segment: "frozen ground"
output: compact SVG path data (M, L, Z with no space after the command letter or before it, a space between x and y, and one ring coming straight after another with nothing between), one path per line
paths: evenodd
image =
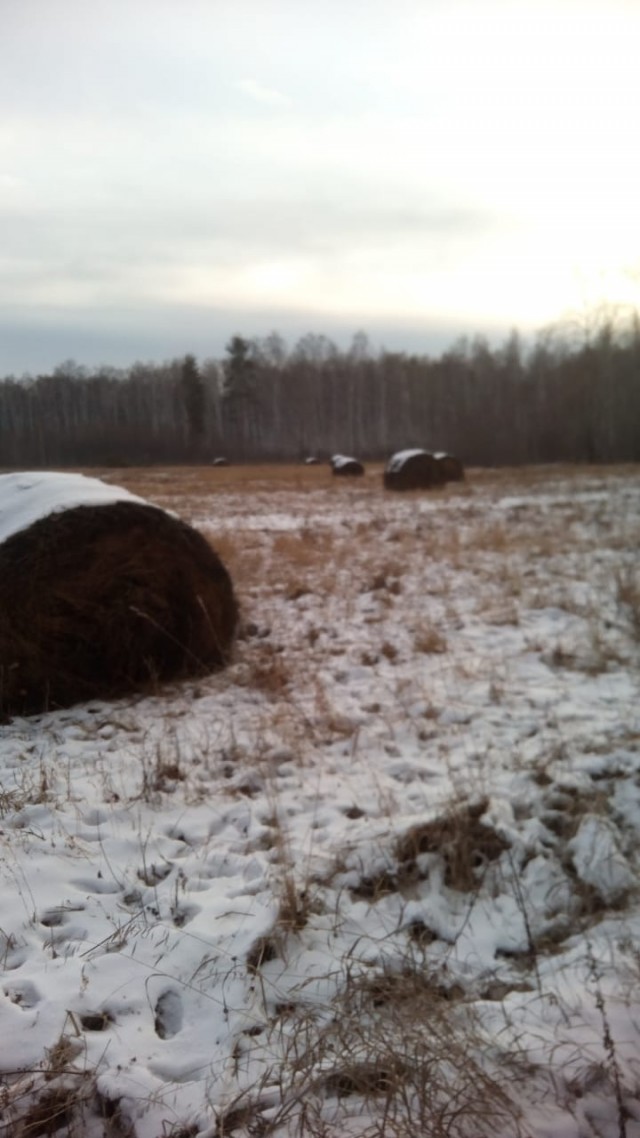
M0 726L0 1104L6 1136L71 1135L75 1138L247 1138L258 1135L610 1138L640 1137L640 911L638 889L640 821L640 470L471 472L466 485L426 494L385 495L376 473L353 485L313 468L271 487L268 476L234 481L235 471L176 474L124 471L112 479L208 531L236 580L245 622L235 661L226 673L147 698L80 707Z

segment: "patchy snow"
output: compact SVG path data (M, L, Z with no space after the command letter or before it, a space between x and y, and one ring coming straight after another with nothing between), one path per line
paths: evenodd
M54 1091L74 1098L68 1133L79 1138L191 1136L437 1134L474 1138L639 1138L640 1127L640 903L640 580L640 471L469 474L467 485L389 499L377 477L337 487L330 477L272 497L242 484L179 498L179 473L148 496L219 537L241 597L246 633L227 672L147 698L89 705L0 725L0 1098L10 1133ZM134 492L141 486L135 471L122 473ZM394 1098L391 1070L405 1091Z
M125 500L148 504L125 489L108 484L98 479L74 473L41 472L23 472L0 475L0 542L27 528L37 521L53 513L79 506L103 505Z

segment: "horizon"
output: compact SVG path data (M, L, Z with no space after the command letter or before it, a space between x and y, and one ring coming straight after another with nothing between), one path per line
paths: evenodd
M0 374L0 380L32 378L53 373L70 363L91 372L109 368L126 371L138 365L157 367L193 355L200 367L211 361L222 362L229 343L236 335L250 342L264 340L273 334L280 337L289 356L305 336L316 336L327 339L341 352L347 352L357 337L364 336L368 353L373 359L389 352L424 358L438 358L462 343L472 343L476 340L486 341L493 352L515 333L525 351L532 343L537 333L543 334L547 329L540 329L530 335L522 334L518 328L495 330L493 334L480 330L451 329L449 333L443 329L432 329L427 332L411 328L404 339L402 330L394 329L378 341L364 328L337 329L333 336L320 328L301 328L288 338L277 329L265 327L253 334L242 328L235 328L209 341L205 334L198 334L199 344L194 344L186 337L182 345L166 351L157 350L157 337L151 332L134 341L139 345L148 345L148 351L127 350L128 340L120 335L114 340L116 355L110 359L98 345L105 341L75 332L73 336L77 354L65 353L64 349L69 340L66 333L57 331L43 350L43 364ZM61 348L56 354L50 343L59 343ZM82 353L82 344L87 345L86 353Z

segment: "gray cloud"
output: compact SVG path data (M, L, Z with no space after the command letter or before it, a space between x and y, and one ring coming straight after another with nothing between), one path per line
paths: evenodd
M265 336L275 329L284 336L290 347L307 332L320 332L331 337L341 348L346 348L354 335L362 326L349 319L319 318L317 314L305 311L247 310L171 306L152 310L108 310L100 314L70 308L43 321L24 311L10 311L0 318L0 376L47 373L64 360L72 358L81 364L93 367L106 365L127 367L139 360L159 362L192 352L201 359L223 357L226 344L235 332L247 336ZM390 321L375 318L364 327L375 348L433 354L438 353L450 346L458 336L474 330L462 321ZM500 338L509 329L498 326L489 330Z
M162 327L177 320L203 343L211 314L251 333L269 325L307 328L382 327L411 335L423 312L434 327L528 325L533 313L577 305L571 278L584 263L593 274L631 257L628 244L640 186L640 166L626 135L625 113L640 85L629 48L640 22L634 8L614 0L593 0L579 20L580 51L574 51L576 3L524 0L511 7L498 0L396 0L304 0L133 0L24 0L5 7L0 55L0 301L3 306L5 367L14 367L18 343L29 368L30 344L51 339L51 353L69 333L94 354L100 342L121 354L158 342L158 352L173 351ZM616 170L616 208L609 208L609 170ZM616 66L602 72L608 46L616 45ZM600 79L595 95L591 77L597 64Z

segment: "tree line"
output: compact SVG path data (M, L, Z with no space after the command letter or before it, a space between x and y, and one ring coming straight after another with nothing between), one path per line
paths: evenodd
M312 454L324 458L339 450L366 459L383 459L395 450L410 447L452 451L470 466L557 462L640 462L640 319L635 312L627 318L590 317L579 324L546 329L525 345L516 331L495 347L482 337L462 338L438 356L372 349L364 333L357 333L348 349L342 351L325 335L307 334L290 349L277 332L263 338L231 337L223 359L198 360L192 355L162 363L137 363L123 370L105 366L88 370L69 359L50 374L0 379L0 466L7 468L209 462L219 454L233 461L296 461Z

